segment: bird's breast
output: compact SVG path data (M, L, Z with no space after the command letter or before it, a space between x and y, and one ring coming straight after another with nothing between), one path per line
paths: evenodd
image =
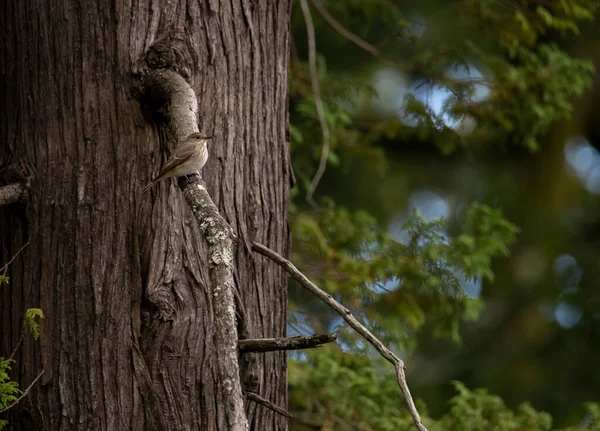
M208 159L208 150L206 147L201 151L200 156L198 162L198 169L202 168L206 163Z

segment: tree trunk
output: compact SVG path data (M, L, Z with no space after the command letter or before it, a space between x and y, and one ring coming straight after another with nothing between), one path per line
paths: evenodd
M234 261L245 335L252 338L285 336L286 277L280 268L260 258L254 259L246 243L254 239L286 255L289 247L287 216L290 183L287 103L290 0L108 1L6 1L0 14L2 93L0 143L0 187L3 166L18 164L31 181L29 203L0 208L0 268L26 241L29 245L9 267L10 284L0 287L0 355L8 357L19 341L26 308L41 308L45 315L39 342L27 337L15 356L14 377L24 388L44 369L44 376L9 417L11 429L150 430L226 430L214 342L213 310L205 242L175 180L168 179L142 196L141 189L156 174L175 144L167 141L159 118L138 102L137 73L148 49L159 39L172 38L185 42L187 56L173 59L198 96L200 131L214 137L202 176L214 201L239 238ZM278 406L287 407L286 357L284 351L253 355L253 374L243 367L246 384L257 378L257 393ZM250 401L246 409L252 430L287 430L286 419Z

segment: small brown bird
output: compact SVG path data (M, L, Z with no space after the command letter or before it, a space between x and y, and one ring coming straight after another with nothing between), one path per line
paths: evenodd
M178 177L190 175L196 173L204 166L208 158L208 151L207 142L213 138L204 136L199 133L192 133L185 141L181 143L175 148L174 152L164 165L159 173L142 191L143 194L153 185L159 181L171 177Z

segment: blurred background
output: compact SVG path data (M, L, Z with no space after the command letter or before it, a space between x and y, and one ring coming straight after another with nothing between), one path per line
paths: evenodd
M598 2L572 0L348 1L300 0L294 3L290 93L290 137L296 182L292 196L293 260L310 277L356 313L407 362L409 384L431 429L470 429L527 430L591 426L600 409L586 402L600 402L600 100L600 24L597 13ZM340 336L337 345L290 355L290 410L296 415L292 429L353 430L411 429L390 365L382 361L325 306L290 283L289 335L337 332ZM315 190L312 184L323 149L322 120L330 130L326 169ZM320 119L310 65L310 40L314 35L315 61L324 114ZM310 13L314 34L310 30L302 2Z

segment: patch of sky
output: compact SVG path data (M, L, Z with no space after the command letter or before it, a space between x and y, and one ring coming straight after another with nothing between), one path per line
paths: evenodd
M554 311L554 316L557 323L564 328L568 329L573 327L579 323L583 315L583 311L578 307L572 304L565 302L560 302L556 307Z
M444 197L441 193L430 189L418 189L411 194L406 208L396 213L392 218L388 227L389 231L395 240L404 244L408 244L410 240L409 233L402 228L412 215L415 209L421 217L427 221L431 221L443 218L449 218L452 208L452 204L449 198ZM467 296L473 298L477 298L481 295L482 283L480 279L470 280L465 279L461 274L455 274L459 281L461 287ZM383 283L371 286L372 290L380 294L384 294L388 291L392 291L401 287L402 283L398 278L393 278Z
M287 333L289 337L298 336L309 336L314 334L314 331L309 323L307 318L307 314L302 312L296 311L288 312L288 318Z
M539 311L546 320L551 322L554 321L560 326L566 329L569 329L577 325L581 320L583 316L583 310L577 306L569 302L562 301L554 306L547 302L540 304Z
M408 80L406 75L393 68L382 68L373 73L370 82L376 94L376 96L372 102L373 109L377 115L386 116L390 116L397 115L404 111L404 99L408 90Z
M411 214L416 209L421 216L427 221L430 221L442 218L448 218L451 209L449 201L439 193L435 191L427 189L414 191L409 200L409 210Z
M585 184L586 189L592 193L596 194L600 194L600 166L599 165L593 167L587 177L587 180Z
M449 108L456 95L446 87L429 83L426 79L411 79L407 74L392 67L384 67L375 71L370 78L370 84L374 90L375 96L371 98L371 106L375 114L383 117L396 116L405 124L412 127L417 126L417 119L412 115L406 113L406 96L411 95L428 107L432 114L439 118L445 126L454 128L458 133L467 134L473 130L476 125L473 119L469 117L457 118L449 113ZM453 80L464 82L484 80L484 75L475 67L471 65L450 68L447 73L447 77ZM489 96L490 91L488 85L473 83L473 92L467 98L472 102L481 102ZM354 111L352 103L347 103L347 107L350 111ZM415 31L422 27L418 24L414 24Z
M408 244L410 240L409 233L403 227L410 218L415 210L425 221L431 221L442 218L446 218L450 215L451 207L449 200L445 198L438 192L428 189L415 190L411 195L406 209L398 212L393 216L388 227L390 233L395 240L404 244Z
M430 189L420 189L413 192L406 208L398 212L393 216L387 228L395 240L407 245L410 240L408 232L402 228L416 210L421 217L428 221L449 217L451 209L451 205L448 199L440 193ZM383 294L398 289L403 282L395 276L383 282L374 284L368 287L376 294ZM364 258L368 258L368 250L365 249Z
M580 288L577 287L582 279L583 272L576 259L572 256L568 254L562 254L556 258L553 264L553 272L559 285L563 287L563 289L559 296L557 304L553 306L546 302L540 306L540 312L550 321L556 321L558 325L566 329L576 326L581 320L583 316L583 310L571 300L579 294Z
M365 340L362 336L358 336L350 342L345 341L343 338L338 338L336 342L344 352L355 352L359 350L373 359L374 359L380 356L375 350L370 343ZM354 315L363 325L376 334L378 326L377 322L371 320L363 314L357 312L357 310L352 310ZM339 334L343 328L350 328L348 324L340 317L335 317L331 322L327 330L329 332ZM350 329L351 331L355 333L355 329Z
M451 210L451 205L448 199L438 192L430 189L420 189L413 192L411 195L406 209L397 212L392 218L388 227L390 233L396 240L404 244L408 243L410 238L408 234L403 228L404 224L409 220L415 209L421 217L427 221L430 221L442 218L448 218Z
M584 271L579 266L575 258L568 254L562 254L555 259L553 266L553 271L559 284L567 288L577 287Z
M426 26L423 17L411 17L409 21L408 28L408 34L416 38L421 38L425 32L427 27Z
M394 276L389 279L384 281L371 284L369 287L375 294L385 294L396 290L401 287L402 282L399 278Z
M600 152L592 146L586 138L581 136L570 137L565 144L564 148L564 152L568 170L578 178L585 189L594 194L600 194Z
M475 126L473 119L469 117L465 117L457 118L449 113L449 108L452 102L456 97L452 91L446 87L435 84L431 84L427 79L421 79L413 82L408 89L408 93L427 106L436 117L441 118L445 126L453 128L464 134L468 134ZM480 71L475 67L471 65L467 67L455 67L450 69L447 74L448 77L454 80L467 83L470 81L476 81L484 79ZM479 84L473 84L473 93L467 98L472 102L480 102L486 99L489 95L490 91L487 85ZM408 125L416 125L415 119L410 116L404 116L400 119Z
M482 282L480 278L477 278L473 280L469 280L465 279L463 275L457 275L458 279L462 290L463 290L465 295L470 298L474 298L475 299L480 297L482 289Z

